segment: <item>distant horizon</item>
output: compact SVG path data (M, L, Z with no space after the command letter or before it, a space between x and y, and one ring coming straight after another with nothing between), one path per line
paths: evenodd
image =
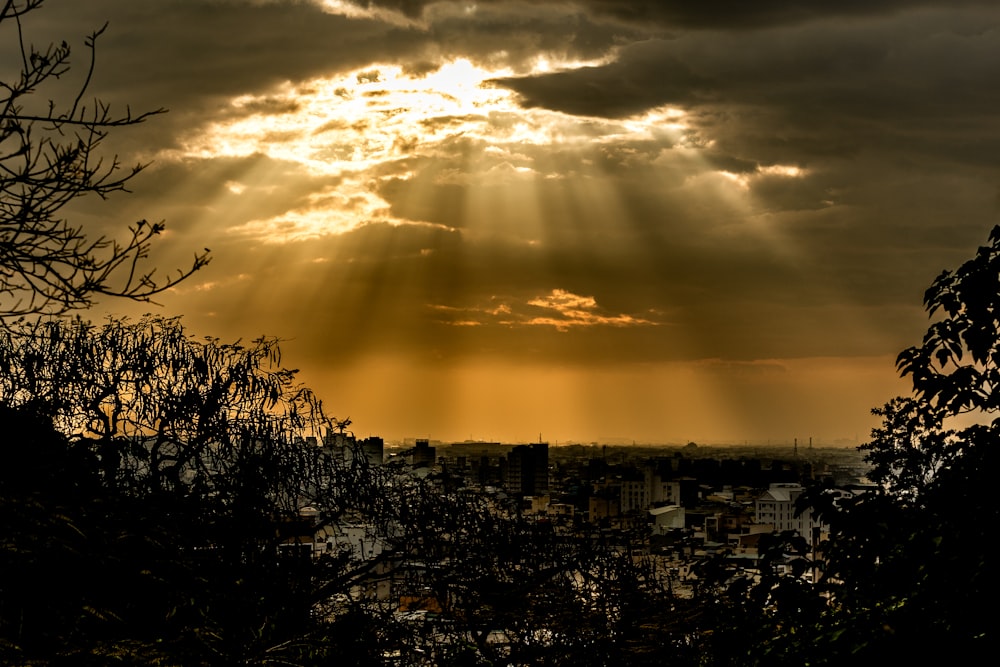
M364 436L356 435L359 440L369 437L381 437L387 447L396 448L412 447L417 440L427 440L431 446L473 445L478 444L514 447L527 444L545 444L551 447L577 446L592 447L638 447L683 449L693 444L700 448L737 448L741 447L754 448L772 448L791 449L796 448L806 451L813 449L855 449L867 440L863 440L856 443L846 442L814 442L796 443L792 440L785 442L705 442L699 441L677 442L630 441L622 438L591 441L576 441L572 440L560 441L543 440L539 441L465 440L453 440L422 436L387 439L375 433Z

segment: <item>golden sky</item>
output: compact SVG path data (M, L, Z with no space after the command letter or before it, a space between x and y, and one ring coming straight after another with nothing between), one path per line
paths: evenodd
M128 161L153 161L127 196L81 203L72 213L81 223L112 232L139 218L166 220L168 232L152 258L167 271L207 245L214 262L163 298L155 313L182 314L191 331L228 340L270 335L283 339L284 359L339 418L351 417L359 435L460 439L741 443L857 443L875 423L868 411L908 388L894 373L895 354L920 340L926 324L920 298L935 274L968 258L998 220L1000 10L991 2L719 0L696 3L664 0L521 2L264 0L50 1L24 26L30 39L68 39L82 52L82 36L107 21L92 91L119 109L168 107L171 113L117 134L111 147ZM151 308L113 301L92 312L141 313Z

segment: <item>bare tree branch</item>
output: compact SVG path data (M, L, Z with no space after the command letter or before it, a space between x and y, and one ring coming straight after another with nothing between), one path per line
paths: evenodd
M17 77L0 82L0 321L32 314L54 315L89 307L100 296L116 296L146 303L209 263L209 251L196 252L190 265L165 276L146 266L154 238L164 230L163 222L151 224L144 220L129 226L125 240L93 235L63 217L63 208L78 198L95 195L103 199L116 192L126 192L129 181L148 166L140 163L125 169L116 154L107 158L99 152L111 129L132 126L166 111L162 108L135 114L128 108L123 114L114 114L109 105L96 98L89 104L85 103L96 64L96 44L106 25L89 35L84 42L89 54L86 73L67 107L50 98L42 111L37 111L39 88L69 73L71 48L65 41L39 48L25 40L22 18L42 5L42 0L5 0L0 8L0 34L13 27L20 52L21 70Z

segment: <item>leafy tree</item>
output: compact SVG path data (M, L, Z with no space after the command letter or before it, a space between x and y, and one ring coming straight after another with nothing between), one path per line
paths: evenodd
M989 653L997 639L994 607L998 582L990 535L1000 516L992 490L1000 449L1000 264L1000 227L996 227L974 257L955 270L941 273L926 292L923 304L932 320L920 345L904 349L896 359L899 372L913 381L913 395L895 398L873 412L883 420L863 447L873 487L852 496L818 485L799 498L830 526L830 538L821 546L822 559L816 564L800 559L806 552L793 536L779 536L764 552L761 570L752 577L740 576L722 565L710 580L718 583L703 599L702 613L691 634L702 646L703 664L746 665L824 665L901 663L924 664L942 659L968 661ZM775 557L799 559L800 569L784 574L768 567ZM818 583L806 585L798 575L812 567L817 567Z
M313 614L319 602L350 587L358 573L345 553L332 552L314 560L297 545L297 538L348 513L363 512L377 494L363 456L335 456L307 439L322 434L329 423L312 393L295 383L295 372L281 367L276 341L262 339L245 346L191 338L175 319L150 318L135 322L112 320L100 327L80 320L22 323L0 333L0 407L7 460L0 486L0 514L8 529L0 572L0 653L6 662L73 660L98 664L114 659L171 664L253 664L282 659L295 664L337 649L335 628ZM48 616L36 607L47 592Z
M1000 301L1000 225L991 231L987 244L956 270L941 272L924 295L925 310L934 319L920 343L901 352L896 363L902 375L912 378L913 397L896 399L875 412L884 420L864 449L873 468L870 478L878 487L847 506L840 517L830 512L842 525L842 533L831 555L831 575L845 582L836 593L847 620L841 626L860 651L875 657L901 656L913 658L975 656L991 648L996 639L995 614L983 611L993 608L998 580L989 544L989 531L1000 519L1000 510L991 492L1000 444Z
M126 241L91 234L62 217L64 208L78 198L93 195L103 198L126 189L130 181L145 165L123 168L117 156L101 156L101 146L112 130L141 123L164 109L134 114L129 110L117 115L100 99L87 100L88 90L95 67L96 43L104 27L88 36L85 43L90 58L83 80L66 103L40 99L43 90L65 79L70 70L71 46L65 41L39 48L25 40L24 25L28 15L42 6L42 0L0 0L0 39L17 46L20 73L0 83L0 318L34 314L58 314L91 306L95 298L108 294L146 302L208 263L208 251L196 255L190 268L160 279L153 269L143 268L154 238L164 230L163 222L140 221L129 227Z
M824 604L806 625L779 616L772 627L788 664L843 664L848 660L866 663L973 659L991 650L997 638L994 607L998 581L989 533L1000 520L1000 512L992 492L1000 447L1000 319L1000 227L993 228L986 245L955 271L943 271L925 293L924 305L932 320L921 344L901 351L896 364L901 374L912 378L913 396L896 398L872 412L882 418L882 425L872 431L872 440L861 447L870 465L873 488L849 498L818 487L804 497L832 527L825 549L824 573L813 593Z

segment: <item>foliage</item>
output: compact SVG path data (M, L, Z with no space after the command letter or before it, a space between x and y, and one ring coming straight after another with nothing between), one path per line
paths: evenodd
M363 457L334 456L306 439L321 432L327 421L312 393L294 383L294 371L282 369L276 341L262 339L245 346L193 340L174 319L149 318L136 322L115 319L100 327L78 320L23 324L0 334L0 405L4 406L7 472L0 494L0 507L11 530L1 569L5 602L0 611L0 628L8 661L122 654L144 657L138 662L154 662L155 655L185 664L265 663L327 650L316 638L327 630L311 617L319 595L328 595L331 580L349 587L351 570L344 554L332 553L314 561L296 545L297 536L312 530L312 521L328 522L363 505L372 494ZM41 599L62 623L36 609ZM308 505L311 518L300 513Z
M86 99L95 66L96 42L104 28L91 34L84 42L90 56L86 74L67 103L38 99L41 90L64 81L70 70L71 47L66 41L40 48L26 42L23 27L26 16L41 6L43 0L0 0L0 35L10 43L17 43L20 60L19 74L0 83L0 318L32 314L58 314L92 305L95 298L107 294L146 302L208 263L208 251L196 255L190 267L164 279L156 278L155 270L141 268L155 238L164 230L163 222L140 221L128 227L128 238L122 242L102 236L95 237L62 217L63 208L78 198L93 195L103 198L125 190L130 180L143 169L143 164L123 169L117 157L102 157L100 148L112 130L137 124L164 110L116 115L104 101Z
M813 548L807 539L792 531L762 536L758 546L759 560L742 566L729 558L729 553L723 552L700 563L696 568L700 580L688 629L700 657L696 663L703 666L774 665L795 665L810 664L811 645L827 609L826 600L814 583L817 568Z
M831 557L832 574L844 582L836 592L844 631L864 653L877 657L910 657L914 658L974 656L986 650L996 638L993 620L981 611L991 607L998 580L988 546L988 530L1000 520L1000 511L990 492L1000 439L1000 347L1000 227L993 228L986 245L956 270L940 273L924 296L924 306L933 320L920 344L900 353L897 364L902 375L912 377L914 397L892 401L874 412L883 418L883 426L874 430L872 441L864 446L877 488L843 508L843 531ZM928 648L923 640L932 634L939 642Z
M913 396L896 398L874 411L883 421L862 448L870 465L872 487L850 497L824 487L815 487L802 497L830 527L830 538L823 546L822 577L792 614L783 614L774 592L788 586L788 581L761 582L740 600L745 620L722 625L742 634L740 658L728 664L842 664L970 659L988 652L997 638L991 609L998 582L988 534L1000 517L991 489L1000 451L1000 394L994 391L1000 384L1000 230L997 226L989 236L989 243L955 271L942 272L925 294L924 305L932 321L920 345L901 351L897 363L900 373L913 379ZM761 584L769 587L768 597L750 604Z
M990 232L989 245L979 248L974 258L966 262L956 271L945 271L937 277L925 294L924 303L929 316L942 316L930 326L921 345L906 349L899 356L897 364L902 374L912 376L915 397L921 402L922 411L929 416L942 418L969 412L996 413L1000 408L1000 393L994 395L994 389L1000 385L1000 293L998 286L1000 271L1000 225Z
M762 559L757 570L745 574L721 558L703 563L699 613L691 633L700 646L702 665L822 665L907 663L920 664L942 660L970 661L988 653L997 639L992 608L998 581L988 533L1000 520L1000 512L991 491L1000 445L1000 339L1000 226L991 232L988 243L958 269L941 273L926 292L924 305L932 321L920 345L905 349L897 358L898 371L913 380L913 395L893 399L873 412L883 420L863 447L872 487L850 494L819 484L800 496L800 509L808 508L829 526L829 538L819 546L819 559L813 561L800 537L779 534L760 546Z
M605 534L518 511L516 499L468 490L444 490L441 480L402 477L392 493L396 527L392 547L408 594L410 634L401 644L404 664L430 664L453 665L605 665L620 661L629 664L677 664L678 650L670 628L659 624L676 602L648 557L641 556L643 541L639 533L615 542Z

